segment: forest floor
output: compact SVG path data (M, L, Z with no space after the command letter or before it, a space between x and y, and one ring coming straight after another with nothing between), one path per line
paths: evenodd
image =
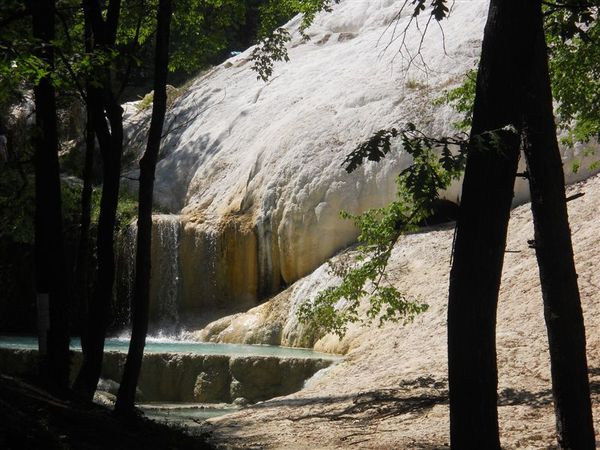
M333 448L388 449L445 449L449 444L446 335L447 293L454 225L447 225L403 237L395 247L388 274L400 290L429 304L429 310L409 325L389 324L382 327L352 328L345 339L350 350L345 359L298 393L257 404L232 414L209 420L205 426L211 442L222 448L324 449ZM511 216L497 319L497 356L499 375L499 422L503 449L556 449L556 438L546 334L541 293L535 253L527 243L534 235L529 203L514 209ZM600 431L600 275L597 265L600 260L600 177L596 176L568 188L569 195L586 193L568 204L574 249L587 334L587 349L596 431Z
M115 418L109 410L98 405L92 405L74 400L62 400L35 386L16 378L0 375L0 448L8 450L34 449L38 450L65 449L83 449L87 450L108 449L211 449L201 438L191 438L183 429L168 427L137 416L126 420Z

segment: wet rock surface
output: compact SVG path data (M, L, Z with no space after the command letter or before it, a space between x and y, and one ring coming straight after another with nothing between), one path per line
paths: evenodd
M239 402L253 403L299 391L311 376L334 363L333 359L303 358L285 358L257 356L209 355L150 353L144 356L139 383L138 400L146 402L187 402L210 403L230 403L236 399L243 398ZM24 377L31 376L36 373L38 361L37 350L5 349L0 347L0 372L7 374ZM114 393L117 388L115 380L120 380L124 365L126 354L118 352L106 352L104 359L102 377L109 393ZM75 375L81 363L81 352L73 352L72 374Z

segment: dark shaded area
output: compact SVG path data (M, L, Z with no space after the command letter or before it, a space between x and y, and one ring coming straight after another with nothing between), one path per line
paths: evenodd
M0 242L0 285L3 291L1 296L4 301L0 301L0 331L10 333L25 333L34 331L36 324L35 293L33 287L33 249L31 245L3 239Z
M185 449L210 449L211 447L200 439L189 436L183 430L155 423L141 416L134 416L125 421L114 418L109 410L100 406L85 404L76 400L61 400L32 385L11 377L0 375L0 447L7 450L16 449Z
M520 389L506 388L499 393L498 406L527 405L533 407L540 407L552 404L553 400L552 390L550 388L540 391L533 392L531 391ZM590 391L593 396L600 396L600 390L600 368L596 367L597 368L590 368L588 372L591 380L590 385Z
M424 226L429 226L441 224L457 220L458 216L459 209L459 205L457 203L444 199L438 199L433 202L433 213L419 225Z

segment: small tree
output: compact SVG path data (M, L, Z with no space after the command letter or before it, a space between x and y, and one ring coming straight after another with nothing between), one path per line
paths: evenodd
M60 172L58 157L58 136L55 91L51 75L54 67L54 51L52 42L55 35L54 26L55 0L32 0L28 3L33 22L33 35L37 42L37 56L41 64L39 76L34 85L34 94L36 111L35 148L36 207L35 212L35 263L37 302L39 323L40 353L43 363L43 372L51 387L63 390L68 387L69 373L69 357L68 306L65 273L61 203Z
M159 0L157 11L156 45L154 83L153 109L146 150L140 162L139 208L138 212L135 283L132 310L132 333L125 367L115 406L117 412L122 413L133 411L136 388L141 368L149 318L151 263L152 218L154 179L167 105L167 79L169 56L169 41L172 6L171 0Z
M121 160L123 149L123 112L118 99L109 57L100 69L99 79L88 88L86 101L99 145L103 163L103 180L97 240L98 274L88 311L86 346L83 362L74 386L77 391L91 401L100 376L104 349L104 344L115 275L114 237L120 182ZM121 9L121 0L109 0L105 18L99 0L83 0L85 23L92 29L93 48L101 54L109 55L116 42L117 30Z

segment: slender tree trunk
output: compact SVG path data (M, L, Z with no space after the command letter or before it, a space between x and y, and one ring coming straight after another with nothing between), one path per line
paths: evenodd
M89 315L89 297L90 291L89 286L90 282L89 278L90 268L90 243L89 234L91 222L91 204L93 191L92 180L94 163L95 137L93 119L91 110L88 106L86 109L87 114L85 146L84 167L82 175L83 185L81 196L81 217L79 243L75 278L79 297L80 309L80 323L83 324L87 323ZM84 20L84 33L85 49L86 53L92 53L93 45L91 27L88 20ZM87 333L81 332L82 353L87 353ZM92 89L88 82L86 89L88 96Z
M90 112L98 140L103 162L103 181L97 241L98 269L97 279L89 306L86 343L87 349L83 356L83 363L75 383L75 389L88 400L92 399L101 374L105 337L115 278L114 238L120 181L121 160L123 151L123 111L113 92L112 80L110 68L106 68L102 81L103 87L89 89L87 106ZM107 6L106 20L102 14L99 0L83 0L85 19L91 27L95 48L109 48L114 46L120 10L120 0L111 0Z
M591 408L586 351L585 332L566 205L564 176L555 127L541 4L538 0L529 24L536 30L534 69L530 71L526 86L525 119L525 151L528 167L535 232L535 245L544 302L544 312L548 334L551 363L552 381L559 449L595 449L595 438Z
M113 102L105 108L106 114L110 122L110 133L103 116L98 118L100 111L92 111L96 128L96 133L99 139L103 163L103 180L97 241L98 274L89 306L89 316L86 343L87 350L84 356L82 365L75 384L75 389L86 398L91 400L95 391L101 372L107 323L112 299L115 276L114 234L120 182L121 159L123 148L123 138L122 111L121 107ZM88 95L88 102L96 103L99 92Z
M82 176L83 184L81 196L81 213L79 241L75 274L76 286L76 291L79 297L80 317L82 324L87 322L89 315L89 290L90 256L89 252L90 246L90 240L89 236L91 221L91 203L93 190L92 181L95 143L95 136L92 125L90 112L88 110L86 129L86 143L84 161L84 168ZM87 352L87 333L82 333L81 340L83 353Z
M448 332L451 444L455 449L482 449L491 450L500 448L497 414L497 375L495 334L497 306L508 224L520 147L521 104L523 96L522 74L527 68L529 50L528 25L520 6L501 0L492 0L485 29L477 83L473 122L456 234L453 263L450 276L448 324ZM496 136L495 141L483 138L491 132Z
M44 362L43 372L51 387L61 390L68 388L69 366L68 304L66 291L61 202L60 171L58 159L58 139L55 91L49 76L42 77L34 88L36 115L35 142L35 173L36 179L35 242L36 287L38 302L38 316L42 318L40 322L40 353ZM54 54L51 43L54 38L54 22L55 4L54 0L31 0L30 5L33 22L33 34L41 47L37 55L51 70L54 66Z
M133 410L136 388L141 368L148 326L151 266L152 212L155 171L161 140L167 101L166 85L168 68L170 24L172 9L171 0L160 0L157 12L157 22L154 91L152 115L146 150L140 164L139 204L136 261L136 276L134 290L134 299L132 315L132 334L128 354L115 408L117 412L126 413Z

